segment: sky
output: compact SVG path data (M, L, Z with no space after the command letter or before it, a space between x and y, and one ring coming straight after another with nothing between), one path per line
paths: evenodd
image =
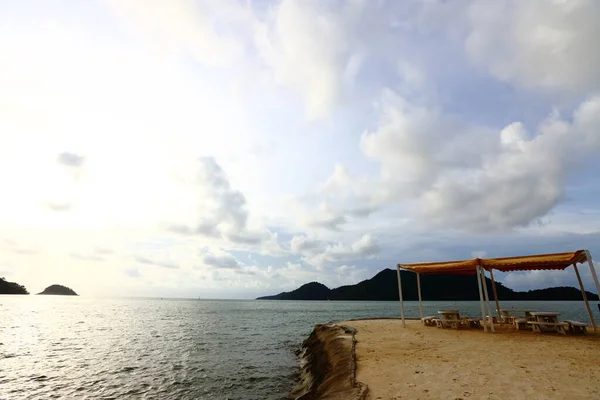
M38 292L51 284L60 283L88 296L146 296L208 298L250 298L290 290L312 280L332 287L357 283L399 263L560 252L587 249L600 261L600 72L600 2L593 0L456 0L346 0L169 0L2 0L0 10L0 275ZM517 291L578 283L571 270L500 274L496 278ZM587 266L581 269L586 289L595 291Z

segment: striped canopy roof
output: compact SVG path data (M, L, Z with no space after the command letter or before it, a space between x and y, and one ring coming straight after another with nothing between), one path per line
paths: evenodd
M398 264L398 267L415 272L426 274L474 274L478 265L487 270L493 269L503 271L544 270L562 270L576 263L582 263L586 261L586 254L585 250L579 250L574 252L510 257L482 259L480 258L469 260L442 262L433 262L410 264Z

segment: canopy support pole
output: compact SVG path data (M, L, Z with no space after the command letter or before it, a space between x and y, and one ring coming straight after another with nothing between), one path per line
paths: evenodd
M420 274L420 273L417 272L416 276L417 276L418 295L419 305L419 312L421 320L422 322L423 318L422 301L421 289Z
M502 319L501 315L499 302L493 272L493 268L490 268L490 272L491 278L492 288L495 301L497 314L500 322L502 325Z
M480 266L481 275L481 279L483 287L486 304L487 304L488 320L489 323L491 328L491 332L495 332L495 328L494 326L492 312L489 297L486 281L485 273L485 269L481 267Z
M402 326L404 327L406 326L405 322L404 309L403 298L402 289L401 276L400 269L401 268L397 267L397 274L398 286L399 294L400 308L401 312Z
M576 265L576 263L573 264L573 265L577 278L582 294L584 302L590 318L594 330L597 330L596 324L594 319L593 314L589 305L588 299L583 284L580 274Z
M487 332L487 326L485 323L485 313L483 299L483 295L481 282L480 275L480 268L478 265L476 268L478 286L480 299L480 306L482 318L483 328L484 326L484 331Z
M590 252L587 250L585 250L586 255L586 259L592 275L596 288L597 293L600 297L600 283L598 279L598 277L596 273L595 268Z

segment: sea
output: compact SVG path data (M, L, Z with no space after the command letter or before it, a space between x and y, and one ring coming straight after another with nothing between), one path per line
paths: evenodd
M39 296L5 296L0 296L0 399L229 399L285 399L294 385L299 365L296 353L316 324L351 319L400 316L399 302L329 301L260 301L130 298L106 298ZM504 308L560 312L563 319L589 320L583 302L521 302L511 301L500 304ZM435 315L439 309L459 309L462 314L480 316L479 302L423 302L425 315ZM418 317L418 302L405 302L405 317Z

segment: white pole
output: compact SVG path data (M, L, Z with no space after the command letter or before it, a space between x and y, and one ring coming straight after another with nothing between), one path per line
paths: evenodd
M493 272L493 268L490 268L490 272L492 287L494 297L496 305L496 309L499 320L502 325L502 319L499 302L495 283Z
M480 306L482 318L482 322L484 327L484 331L487 332L487 326L485 323L485 313L483 299L482 287L481 283L479 266L477 266L476 269L478 286L479 290L480 300Z
M586 255L586 259L592 275L596 288L597 293L600 297L600 283L597 276L590 252L587 250L585 250Z
M584 302L590 318L592 325L595 331L597 329L596 325L587 297L582 280L581 279L578 269L575 263L573 265L576 275L582 294Z
M423 320L422 300L421 292L420 273L417 273L416 276L417 276L418 294L419 306L419 310L421 321Z
M495 332L495 328L494 326L493 319L490 302L487 287L485 273L485 269L480 267L481 274L481 278L486 304L487 302L488 319L491 328L491 332Z
M401 313L402 325L404 327L406 326L405 321L404 312L403 299L402 290L401 275L399 267L397 267L397 277L398 283L399 297Z

